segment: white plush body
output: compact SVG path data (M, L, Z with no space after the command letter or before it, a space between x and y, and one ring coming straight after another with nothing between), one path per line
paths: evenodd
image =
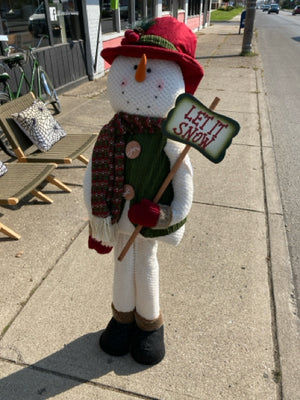
M115 268L113 298L114 307L119 311L124 312L136 310L142 317L148 320L156 319L160 314L159 295L159 268L157 258L157 240L176 245L181 241L184 233L184 225L172 234L154 239L143 238L140 233L122 261L116 260L134 230L134 226L129 220L127 215L130 202L126 201L120 220L114 227L114 236L105 235L106 229L93 229L99 233L94 235L95 239L99 240L108 245L114 246L115 256ZM109 72L108 85L108 92L113 111L152 117L166 117L170 109L174 106L176 98L186 90L180 67L174 62L162 60L149 59L147 63L147 76L144 82L136 82L135 77L135 71L140 60L136 58L119 56L114 61ZM174 195L171 205L172 215L171 225L178 223L186 217L191 209L193 194L192 167L187 156L172 180ZM92 226L103 226L103 219L92 215L91 204L91 161L87 168L84 183L84 189L85 201ZM164 150L168 157L172 168L183 147L181 143L168 140ZM104 222L109 225L110 219Z

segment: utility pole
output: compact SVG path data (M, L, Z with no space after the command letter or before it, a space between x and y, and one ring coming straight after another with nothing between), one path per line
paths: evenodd
M246 13L244 32L243 38L242 51L241 55L250 55L252 52L252 39L253 33L254 23L256 8L256 0L247 0Z

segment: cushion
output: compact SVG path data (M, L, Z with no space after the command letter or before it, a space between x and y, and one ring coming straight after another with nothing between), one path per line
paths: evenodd
M7 168L5 164L1 161L0 162L0 177L4 175L7 171Z
M46 105L40 100L35 100L32 105L23 111L18 113L12 114L13 119L35 145L43 152L47 151L59 140L67 134L51 114Z

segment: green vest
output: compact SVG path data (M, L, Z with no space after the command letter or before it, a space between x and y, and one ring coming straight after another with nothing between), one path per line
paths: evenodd
M134 159L130 159L125 156L125 184L131 185L135 192L135 196L131 201L130 205L141 202L144 197L152 201L164 181L170 170L170 162L164 150L167 139L163 134L155 134L133 133L125 135L126 144L133 140L138 142L141 147L141 151L138 157ZM141 234L146 237L155 237L168 235L183 226L186 221L186 217L185 219L176 224L164 229L154 229L146 227L142 228ZM170 183L158 203L166 205L170 205L173 199L174 195L172 183Z

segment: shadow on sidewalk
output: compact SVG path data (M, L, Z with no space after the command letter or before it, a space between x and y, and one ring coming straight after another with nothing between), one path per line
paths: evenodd
M7 359L14 359L10 363L24 368L4 378L0 379L0 387L1 399L14 400L43 400L52 398L73 388L97 378L98 379L113 371L116 375L125 376L131 375L142 371L150 367L138 364L133 361L129 355L121 357L116 357L110 356L101 351L98 345L98 342L101 332L94 332L83 336L64 346L64 348L45 358L32 365L26 365L20 352L16 347L5 348L0 346L1 351L10 354L6 359L2 358L3 363ZM113 386L106 384L99 383L98 387L110 390L116 390ZM133 395L133 392L126 391L124 392Z

